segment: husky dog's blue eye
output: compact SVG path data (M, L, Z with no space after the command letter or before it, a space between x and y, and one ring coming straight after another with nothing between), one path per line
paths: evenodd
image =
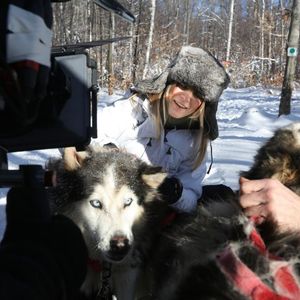
M128 206L132 203L133 199L130 197L126 198L124 200L124 207Z
M90 204L95 208L97 208L102 209L103 205L102 204L99 200L90 200Z

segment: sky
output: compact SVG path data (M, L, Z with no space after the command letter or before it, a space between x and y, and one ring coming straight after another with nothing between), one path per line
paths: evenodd
M229 186L237 191L239 187L238 183L239 173L249 169L252 164L256 152L273 134L275 130L291 123L300 121L300 89L294 90L292 100L290 115L278 117L278 112L281 90L258 87L248 87L250 88L236 89L228 88L223 94L220 100L217 115L219 127L219 138L212 142L213 158L213 162L211 170L204 180L204 184L224 184ZM50 149L46 150L40 150L11 153L8 155L9 165L9 169L18 169L18 165L23 164L39 164L44 166L47 161L50 157L56 157L60 155L58 149ZM7 189L0 189L0 238L2 237L6 223L5 209ZM114 99L122 96L121 90L112 96L108 96L106 92L102 91L99 96L100 102L109 102ZM210 149L208 155L208 167L211 161Z

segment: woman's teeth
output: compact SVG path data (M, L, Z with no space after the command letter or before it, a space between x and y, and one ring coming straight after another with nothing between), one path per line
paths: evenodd
M175 100L173 101L177 104L176 105L183 109L187 109L188 108L183 105L179 103Z

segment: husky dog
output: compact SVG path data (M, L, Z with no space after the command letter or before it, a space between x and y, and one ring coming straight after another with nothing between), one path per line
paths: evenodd
M66 148L63 159L50 162L48 168L56 172L56 185L50 193L50 197L54 212L64 214L73 220L80 228L88 248L90 259L93 263L88 269L88 273L82 288L83 293L90 298L94 294L99 292L101 297L108 297L111 290L118 300L134 299L135 285L141 264L147 259L148 252L153 244L157 232L160 228L160 222L167 208L167 204L161 200L157 189L166 176L159 168L150 166L128 153L105 149L94 151L90 149L85 152L77 152L72 148ZM111 276L107 277L103 270L111 263ZM100 293L101 287L104 294Z
M258 151L254 159L254 163L250 170L241 173L242 176L249 179L253 179L272 178L277 179L285 185L293 190L300 195L300 122L296 122L277 130L274 134Z
M252 223L242 213L235 201L229 202L222 202L219 198L216 202L210 202L208 206L199 206L196 216L187 216L179 215L172 224L162 231L154 254L150 262L149 270L152 270L152 284L151 288L152 300L247 300L295 300L300 299L299 273L300 269L299 259L300 251L300 233L286 234L281 236L273 231L272 241L266 246Z

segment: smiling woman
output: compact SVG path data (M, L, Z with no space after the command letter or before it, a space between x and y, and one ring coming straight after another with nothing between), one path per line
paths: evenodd
M187 46L183 46L174 59L164 71L157 77L137 82L131 90L131 95L125 99L120 99L112 105L102 108L98 113L98 137L97 142L102 146L106 144L113 145L119 148L125 149L147 162L155 166L160 166L169 175L161 185L160 192L171 205L178 210L191 213L195 211L198 201L202 196L202 181L206 173L206 155L208 141L218 137L218 127L216 117L218 99L229 82L229 78L223 67L213 55L203 49Z
M171 86L170 84L170 89L169 93L167 97L167 104L168 108L167 111L168 115L174 118L183 118L188 116L192 114L200 108L202 103L203 103L203 100L194 95L193 91L189 89L182 88L181 86L176 84L172 84Z

